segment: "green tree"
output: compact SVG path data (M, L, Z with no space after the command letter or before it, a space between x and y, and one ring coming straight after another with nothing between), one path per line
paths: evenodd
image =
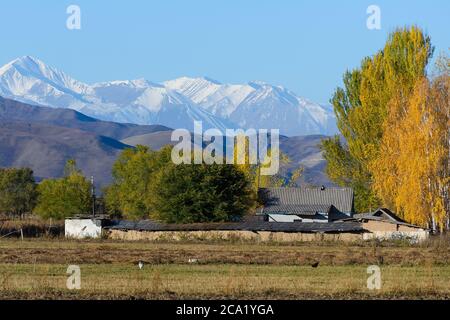
M219 164L205 165L176 165L170 164L157 174L151 189L151 195L148 199L152 212L151 216L155 219L171 223L221 222L228 221L246 214L254 204L255 197L251 182L243 171L239 169L234 165Z
M121 214L125 217L135 219L143 218L149 215L150 211L147 199L149 195L150 186L154 174L171 161L171 147L165 147L159 151L152 151L147 147L138 145L136 148L124 150L115 163L112 171L113 183L104 190L106 206L110 213Z
M370 166L371 161L378 156L386 120L390 111L389 104L392 98L400 96L406 101L413 91L416 82L426 75L426 68L433 52L430 38L417 27L397 29L390 35L384 48L375 55L364 59L360 68L346 72L343 78L344 88L337 88L331 101L337 118L337 124L345 143L337 136L323 141L322 146L327 164L327 173L331 180L342 186L348 186L355 188L355 210L360 211L368 211L381 203L372 188L373 181Z
M26 213L31 213L36 203L37 196L36 185L32 170L27 168L22 169L0 169L0 212L10 214L17 216L22 216Z
M171 160L172 147L168 146L158 151L153 151L143 146L138 146L133 149L127 149L120 155L113 167L113 182L105 191L105 199L109 213L122 214L125 218L136 219L150 217L161 221L177 223L217 221L225 221L245 214L253 203L256 194L252 188L251 181L245 172L239 166L222 164L203 165L175 165Z
M44 218L62 219L76 215L86 214L90 213L92 204L91 184L76 167L75 160L69 160L66 165L65 176L59 179L47 179L41 182L38 187L38 203L34 211L38 215Z

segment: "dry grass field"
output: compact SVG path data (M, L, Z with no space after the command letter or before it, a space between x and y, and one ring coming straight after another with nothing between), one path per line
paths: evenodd
M71 241L60 239L33 239L22 241L15 239L0 239L0 299L182 299L211 299L366 299L450 299L450 247L447 238L438 238L419 246L408 246L404 244L382 244L307 243L287 244L226 243L183 243L114 242L109 240ZM382 282L381 290L367 290L367 265L380 265ZM69 265L79 265L81 269L81 290L68 290L66 286L67 276L66 272ZM137 265L138 260L145 262L142 271ZM317 268L311 266L318 262Z

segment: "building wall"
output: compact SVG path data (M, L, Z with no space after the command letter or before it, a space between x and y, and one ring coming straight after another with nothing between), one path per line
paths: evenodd
M380 232L378 231L389 232L397 231L397 225L395 224L382 221L376 221L371 220L363 222L363 228L372 232L375 231Z
M369 220L362 223L365 230L372 231L392 231L411 232L415 232L423 230L425 230L419 227L415 227L393 223L382 221L377 221Z
M87 238L100 238L102 234L102 221L94 219L65 219L65 237L70 238L80 239Z
M380 221L368 221L363 223L363 228L371 232L369 233L365 233L363 238L366 240L376 239L381 240L408 240L413 243L417 243L425 241L429 238L429 232L421 228L402 225Z
M168 232L164 231L139 231L131 230L127 231L121 230L110 230L108 237L111 239L117 240L140 241L138 240L157 241L166 240L174 241L193 240L197 239L208 240L228 240L232 239L249 240L265 242L271 241L280 242L297 242L320 241L359 241L363 240L362 234L356 233L323 234L317 233L297 233L275 232L269 232L263 231L259 232L245 231L172 231Z

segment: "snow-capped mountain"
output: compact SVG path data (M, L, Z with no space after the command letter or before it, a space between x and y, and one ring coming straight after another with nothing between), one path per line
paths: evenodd
M48 66L38 59L29 56L25 56L11 62L0 68L0 95L4 97L27 103L58 108L69 108L101 120L140 124L159 124L174 128L184 128L192 130L194 120L201 120L205 129L210 128L218 128L222 130L235 127L234 125L209 113L178 92L168 89L161 85L142 80L124 81L115 81L90 85L75 80L61 71Z
M179 92L188 97L193 101L212 113L222 117L229 118L230 116L247 96L255 90L250 85L234 85L228 84L224 85L214 80L206 78L191 78L183 77L174 80L168 81L164 83L166 87Z
M45 64L36 58L27 56L17 59L0 68L0 96L27 103L58 108L70 108L101 120L140 124L159 124L174 128L184 128L192 130L194 120L202 120L204 129L215 128L223 129L230 128L280 129L282 135L332 134L336 132L335 119L331 108L313 103L297 96L292 92L284 88L260 82L254 82L246 84L223 84L207 78L180 78L160 84L150 82L145 79L107 82L90 85L76 80L64 73Z
M71 107L75 109L80 108L84 105L83 96L89 92L89 86L75 80L64 73L46 65L42 62L29 56L25 56L14 60L0 68L0 94L4 97L13 97L25 102L29 102L41 104L46 104L56 107L62 105Z
M262 82L252 82L242 85L222 84L214 80L206 78L182 78L164 82L165 86L181 93L205 109L215 115L229 120L244 128L252 128L279 129L282 134L290 136L314 134L323 134L328 135L337 133L334 114L331 106L323 106L299 97L292 92L280 86L275 86Z

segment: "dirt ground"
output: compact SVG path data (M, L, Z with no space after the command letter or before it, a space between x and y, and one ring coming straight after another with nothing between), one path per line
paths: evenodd
M450 250L445 241L436 241L421 246L360 244L326 243L282 244L218 243L171 243L121 242L108 240L72 241L61 239L35 239L25 240L0 240L0 298L5 299L210 299L403 299L450 299ZM80 265L82 277L82 289L73 291L66 289L68 265ZM368 265L380 266L383 283L381 290L367 290ZM141 260L144 264L142 271L136 264Z
M0 263L27 264L25 263L52 264L83 263L94 264L134 263L141 260L151 264L182 264L193 258L197 259L201 264L245 264L268 265L308 265L317 261L322 265L337 265L376 264L410 266L429 265L448 265L450 261L450 247L437 245L421 246L402 246L356 245L340 243L319 244L309 243L293 245L271 244L235 244L231 243L199 244L166 243L101 241L70 241L62 239L52 240L46 240L32 239L23 241L15 240L0 240Z

